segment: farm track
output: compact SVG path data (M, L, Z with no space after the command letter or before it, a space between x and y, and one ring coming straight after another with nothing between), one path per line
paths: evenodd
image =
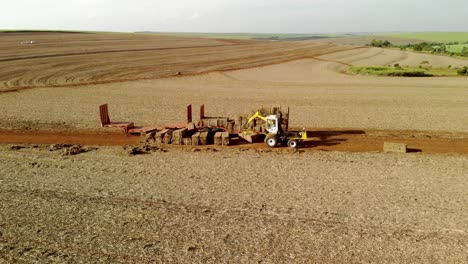
M430 154L445 154L449 153L467 155L468 153L468 136L464 133L444 133L413 131L381 130L370 130L366 131L360 130L324 130L309 130L309 136L311 140L302 145L302 150L311 151L317 150L324 151L367 152L378 152L382 151L384 142L398 142L407 144L410 152L420 152ZM51 131L26 131L0 130L0 144L65 144L88 145L120 146L127 145L138 145L142 139L137 136L127 136L121 133L95 132L79 131L75 132ZM243 143L239 144L236 143L228 149L269 149L262 143L249 144ZM203 148L214 146L197 146ZM166 147L178 147L170 145ZM280 148L277 150L283 150L286 148Z

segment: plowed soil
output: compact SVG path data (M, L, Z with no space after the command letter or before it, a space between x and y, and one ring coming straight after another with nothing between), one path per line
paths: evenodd
M197 74L205 72L236 69L253 67L289 61L336 51L351 49L351 46L342 46L317 42L275 42L240 40L236 41L222 40L167 37L131 34L124 35L118 34L113 35L87 34L56 34L30 36L38 43L33 45L19 44L26 36L0 36L2 40L0 47L0 61L2 68L0 75L0 92L13 91L27 88L111 83L134 80L153 79L172 76Z
M174 150L130 157L121 148L107 147L75 156L63 156L62 152L39 147L12 151L5 145L0 152L0 262L131 263L309 263L358 263L375 261L385 263L464 263L467 257L468 230L466 157L453 155L393 154L337 152L308 152L284 153L234 149L208 149L197 152Z

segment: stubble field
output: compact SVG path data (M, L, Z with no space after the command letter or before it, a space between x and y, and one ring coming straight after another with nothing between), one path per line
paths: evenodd
M357 263L368 262L391 263L463 263L468 259L467 156L446 148L442 154L417 153L391 154L379 152L353 153L344 148L339 151L316 151L317 147L295 151L228 147L192 148L166 148L146 155L130 156L121 146L89 148L89 152L71 157L46 145L20 145L0 145L0 262L46 262L181 263L253 263ZM419 137L435 144L442 138L446 144L467 144L468 87L466 78L449 77L431 78L395 78L348 75L345 69L350 65L384 65L396 63L413 66L426 60L436 67L468 65L468 61L451 58L341 44L327 40L298 42L221 40L133 35L50 34L28 35L1 35L0 78L0 131L46 131L50 133L95 133L100 131L97 106L108 102L112 119L146 125L183 121L185 105L205 103L208 115L233 117L260 106L287 105L291 107L291 127L307 127L309 131L359 131L367 138L378 132L388 138L403 133L417 145ZM38 40L37 45L23 46L18 43L27 39ZM338 140L334 144L347 144Z

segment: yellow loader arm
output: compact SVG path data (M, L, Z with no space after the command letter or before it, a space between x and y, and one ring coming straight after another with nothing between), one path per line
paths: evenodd
M254 119L259 118L263 120L264 121L266 121L266 117L262 116L258 111L250 117L246 125L250 124Z

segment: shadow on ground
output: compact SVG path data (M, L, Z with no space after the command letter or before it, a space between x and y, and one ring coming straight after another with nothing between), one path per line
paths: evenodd
M331 131L307 131L308 140L300 142L299 148L310 148L324 146L331 146L338 145L348 140L346 135L362 135L367 133L361 130L335 130ZM238 140L234 140L231 145L248 145L252 144L246 141L241 138ZM262 143L264 139L264 136L260 136L256 142L257 143Z
M412 148L407 148L407 153L418 153L422 152L422 149Z
M347 135L360 135L367 134L362 130L337 130L329 131L326 130L322 131L308 131L307 134L309 140L301 142L301 148L307 148L323 146L331 146L338 145L348 140L344 137Z

